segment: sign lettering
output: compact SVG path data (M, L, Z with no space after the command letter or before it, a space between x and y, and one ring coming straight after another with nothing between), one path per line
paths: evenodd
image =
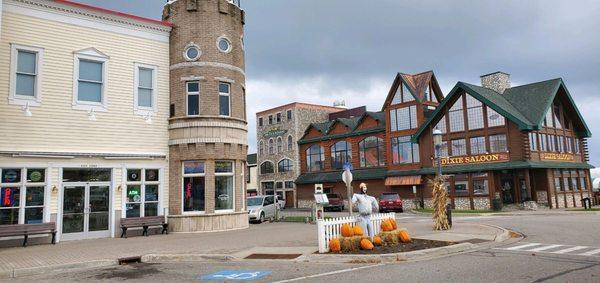
M552 153L546 152L541 154L541 159L546 160L565 161L572 161L574 160L574 156L572 154L562 153Z
M500 162L509 160L507 153L496 153L492 154L487 154L471 156L446 157L441 159L441 165L444 166L471 164L487 163Z
M286 131L288 130L283 130L279 128L276 128L272 129L263 134L263 137L267 138L281 136L288 132Z

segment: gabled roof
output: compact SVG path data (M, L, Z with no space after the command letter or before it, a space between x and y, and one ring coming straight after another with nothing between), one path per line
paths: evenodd
M375 132L385 131L385 117L383 112L372 112L368 111L360 117L346 118L339 118L334 120L321 123L313 123L309 125L304 134L305 135L297 142L302 144L317 141L363 134ZM379 126L367 129L357 130L358 127L366 117L370 117L381 122ZM336 123L341 123L348 127L350 131L340 134L330 134L330 131ZM313 128L324 134L322 136L318 137L306 139L303 137Z
M576 113L583 130L576 132L583 137L590 137L591 133L562 80L558 79L549 80L515 87L507 88L503 94L501 94L491 89L462 82L458 83L439 105L432 115L419 129L413 136L413 142L418 141L418 138L433 121L437 122L444 108L455 95L459 95L462 90L485 104L506 118L518 125L520 130L528 131L533 130L538 130L542 128L543 119L559 91L561 87Z
M420 73L411 75L412 74L398 73L389 91L383 106L382 110L386 108L391 102L396 94L398 89L403 82L407 87L415 99L420 102L426 101L425 92L429 84L432 80L436 83L434 84L437 85L437 81L432 70ZM438 89L434 92L437 93L442 91ZM442 97L437 97L440 99Z

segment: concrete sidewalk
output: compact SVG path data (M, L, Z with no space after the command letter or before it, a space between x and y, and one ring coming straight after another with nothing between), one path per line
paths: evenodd
M61 242L55 245L35 245L24 248L20 247L0 249L0 278L11 277L18 273L23 274L35 274L37 270L49 271L71 265L78 268L85 267L88 262L90 267L97 266L103 262L110 264L116 264L118 258L137 257L147 255L219 255L229 258L242 258L252 253L295 253L307 254L317 251L317 244L316 225L300 223L264 223L256 225L251 225L249 229L226 232L202 233L174 233L167 235L152 235L148 237L131 237L127 239L115 238ZM407 222L411 219L400 219L399 226L407 228L413 237L431 239L451 241L465 241L477 239L490 242L507 231L500 228L472 223L456 223L452 230L443 232L431 231L431 222Z

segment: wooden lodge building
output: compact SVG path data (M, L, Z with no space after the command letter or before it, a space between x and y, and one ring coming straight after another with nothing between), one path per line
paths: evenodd
M341 118L309 126L298 143L300 148L301 174L296 180L298 199L307 201L313 198L314 184L323 184L326 192L338 192L345 198L345 185L340 178L345 162L353 164L354 188L358 192L358 182L367 182L370 195L377 197L384 192L397 192L403 198L405 209L421 204L431 208L431 190L426 182L435 175L435 164L432 131L436 128L443 132L442 171L446 178L451 202L455 209L490 209L495 198L507 205L518 205L529 200L551 208L580 207L582 198L591 196L590 167L586 140L591 134L561 78L513 87L511 87L509 74L498 72L481 76L482 86L459 82L445 98L432 71L414 75L397 74L380 112L367 112L359 117Z

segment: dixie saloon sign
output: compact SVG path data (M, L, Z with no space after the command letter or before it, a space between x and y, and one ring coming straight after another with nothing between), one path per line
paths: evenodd
M508 161L509 159L508 153L495 153L491 154L486 154L470 156L445 157L441 158L441 166L462 165L473 164L488 163L497 162Z

